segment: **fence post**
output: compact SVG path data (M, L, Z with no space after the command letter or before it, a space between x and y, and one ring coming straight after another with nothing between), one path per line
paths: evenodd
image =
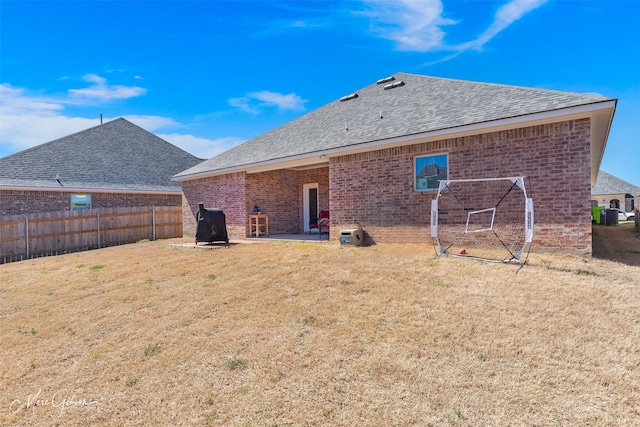
M155 241L156 239L156 230L155 213L155 209L152 209L152 240Z
M29 245L29 223L28 218L29 217L25 216L25 233L26 253L26 259L29 259L30 254Z
M97 216L97 249L101 248L100 247L100 215L98 211Z

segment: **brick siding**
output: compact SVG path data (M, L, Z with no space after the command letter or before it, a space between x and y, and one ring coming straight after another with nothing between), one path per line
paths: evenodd
M270 234L303 233L304 227L303 184L318 183L318 197L320 210L329 208L328 187L328 167L298 171L294 170L280 170L247 175L247 211L251 212L255 205L259 206L262 212L269 215Z
M199 203L204 203L205 208L211 208L222 209L225 213L228 236L231 238L246 237L247 212L245 202L245 172L240 172L219 176L203 178L189 181L183 183L183 231L185 236L195 236L196 227L195 216L199 208Z
M320 209L331 210L331 239L337 240L340 229L351 227L357 223L362 224L368 242L430 242L429 213L434 192L415 192L413 186L413 157L441 153L449 154L449 179L489 178L524 175L528 196L533 198L536 215L534 246L540 248L565 249L587 253L591 251L590 195L590 123L589 118L530 127L435 141L330 158L330 167L305 170L281 170L252 174L238 173L183 182L185 234L195 234L195 215L199 202L225 211L230 238L246 237L249 233L247 216L256 204L270 217L270 234L303 232L303 184L319 182Z
M337 240L340 228L350 227L353 221L360 223L369 242L430 242L429 215L431 199L436 195L432 192L413 192L413 160L415 156L443 153L449 153L449 179L490 178L512 176L524 176L529 198L533 196L536 219L534 242L535 247L572 249L588 253L591 249L590 190L590 119L577 120L424 143L331 158L330 183L331 237Z
M318 183L318 193L320 209L329 209L329 179L328 167L303 170L280 170L251 174L238 173L183 182L183 192L184 196L183 213L185 235L195 235L195 216L200 202L204 203L205 207L222 209L225 213L228 233L231 238L243 238L249 235L248 215L256 205L269 217L269 234L299 233L303 232L303 185L309 183Z
M0 215L17 215L44 212L67 211L71 209L71 194L78 194L78 192L50 191L8 190L0 190ZM182 206L182 195L160 194L105 193L87 192L86 194L91 194L91 199L92 208L117 207L141 207L164 206Z

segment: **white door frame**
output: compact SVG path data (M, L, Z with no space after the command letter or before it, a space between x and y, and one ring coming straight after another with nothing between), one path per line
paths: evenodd
M309 218L309 202L310 204L309 195L309 190L315 188L318 192L318 183L310 183L306 184L303 184L303 232L309 232L310 230L309 225L311 221L311 218ZM317 197L316 200L317 205L315 210L319 211L319 197Z

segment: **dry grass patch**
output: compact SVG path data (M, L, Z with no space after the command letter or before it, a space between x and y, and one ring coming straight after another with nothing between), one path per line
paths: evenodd
M633 425L640 415L640 267L563 255L532 253L529 265L516 274L517 266L435 257L431 245L410 244L345 249L331 243L272 242L212 250L171 248L161 240L0 266L0 310L2 346L0 353L0 421L2 425L426 425Z

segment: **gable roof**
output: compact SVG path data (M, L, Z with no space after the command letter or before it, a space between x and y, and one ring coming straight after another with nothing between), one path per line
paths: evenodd
M616 103L615 99L602 96L450 79L403 73L397 73L383 83L376 82L359 90L350 96L343 97L178 174L173 179L180 181L236 171L301 166L321 163L319 157L323 155L344 154L380 147L414 142L418 138L441 139L465 134L495 131L499 126L522 127L522 123L547 122L558 117L583 116L595 118L601 131L592 132L592 139L596 141L595 153L592 145L592 157L597 164L595 176L599 167Z
M128 121L123 118L115 120L45 143L0 159L0 188L63 190L95 190L145 192L180 192L181 184L171 181L171 175L203 161ZM56 180L58 176L62 186Z
M601 170L599 173L595 186L591 190L591 195L602 195L625 194L629 194L635 197L635 196L640 194L640 187L636 186L613 175Z

